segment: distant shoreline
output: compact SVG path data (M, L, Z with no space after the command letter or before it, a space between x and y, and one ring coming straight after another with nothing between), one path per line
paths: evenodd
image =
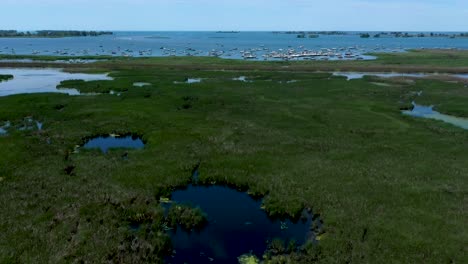
M113 35L114 33L110 31L70 31L50 30L28 31L25 32L13 30L0 30L0 38L52 38L75 37L93 37L105 35Z

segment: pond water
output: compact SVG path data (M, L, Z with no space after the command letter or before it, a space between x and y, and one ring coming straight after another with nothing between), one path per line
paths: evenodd
M190 84L195 83L199 83L203 80L200 78L188 78L186 81L186 83Z
M180 82L176 81L173 83L178 84L186 84L201 83L202 81L202 79L200 78L187 78L184 82Z
M187 189L174 191L171 196L173 202L198 206L208 215L209 223L200 231L187 232L179 228L172 232L172 241L175 254L167 259L167 263L238 263L237 257L248 253L252 253L261 258L267 247L267 242L277 238L287 241L295 240L299 246L309 239L316 240L311 230L312 218L309 213L304 213L304 218L295 223L288 219L282 220L276 220L270 219L265 211L261 209L262 201L253 199L246 193L241 192L222 186L204 186L190 185ZM198 174L196 170L193 174Z
M246 82L250 82L252 81L248 81L246 76L240 76L238 77L232 78L232 80L237 81Z
M99 148L103 153L107 153L109 149L116 148L140 149L144 148L144 143L140 137L134 136L128 135L130 136L122 136L110 135L108 136L101 136L93 138L87 141L83 146L83 148L88 149L92 149Z
M43 123L33 119L30 117L25 117L21 123L14 126L14 129L18 131L29 131L36 130L41 131L43 127ZM12 128L13 130L13 127L10 121L7 121L2 124L0 127L0 135L7 135L8 133L8 129Z
M336 76L343 76L347 78L347 80L360 79L361 79L365 76L375 76L383 78L402 77L410 77L419 78L435 76L447 76L465 79L468 79L468 74L448 74L426 73L402 73L390 72L386 73L368 72L334 72L333 75Z
M11 124L8 120L6 123L5 121L1 127L0 125L0 135L7 135L8 133L7 129L11 126Z
M138 87L142 87L151 85L151 83L141 82L137 82L133 83L133 86Z
M38 121L36 121L36 125L38 130L42 130L43 126L43 123L42 123Z
M113 79L106 74L94 74L72 73L68 73L64 72L59 69L53 69L49 68L45 69L21 68L0 68L0 74L9 74L14 75L14 79L2 82L0 82L0 96L5 96L17 94L32 93L42 93L46 92L61 93L65 93L71 95L79 95L79 92L75 89L56 89L57 85L66 80L79 80L91 81L98 80L111 80Z
M433 110L433 106L425 106L419 105L414 102L412 103L414 107L412 110L406 110L402 111L403 114L415 117L425 118L439 120L444 122L449 123L455 126L460 127L464 129L468 129L468 118L462 118L439 113L439 112Z

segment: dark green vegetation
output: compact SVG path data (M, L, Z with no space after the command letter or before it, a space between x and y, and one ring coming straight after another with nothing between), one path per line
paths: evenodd
M8 75L4 75L0 74L0 82L7 80L13 79L14 77L13 75L9 75L8 73Z
M168 223L172 228L176 228L179 226L187 230L197 229L201 229L207 222L207 217L205 213L199 208L194 208L190 206L174 204L169 209L167 218Z
M73 80L68 80L60 83L56 88L73 88L77 89L81 93L109 93L113 91L117 92L128 91L128 89L133 87L133 83L129 80L120 82L117 86L114 82L106 81L95 81Z
M72 37L98 36L103 35L112 35L114 32L104 31L72 31L50 30L45 30L21 32L14 30L0 30L0 38L25 37L49 38Z
M236 61L207 58L164 58L118 59L79 67L70 71L109 71L115 80L79 84L81 90L103 92L121 87L122 95L70 96L59 94L18 95L0 98L0 122L10 120L13 128L29 116L44 123L43 130L13 131L0 138L0 262L159 262L171 249L160 198L168 195L172 189L190 184L192 170L201 161L199 182L238 186L256 196L264 196L265 209L272 215L296 215L305 207L311 207L324 221L325 233L319 236L320 243L290 254L289 246L276 241L269 248L270 263L281 263L287 259L300 263L466 263L467 252L468 131L441 122L404 116L399 110L415 99L420 104L433 104L439 112L468 117L468 90L463 83L428 80L383 80L372 78L349 81L326 73L316 74L308 72L321 67L336 69L363 67L367 70L382 67L399 71L424 68L463 72L468 64L468 52L432 51L385 55L375 62L291 62L269 63ZM96 150L72 151L85 138L108 133L124 134L132 132L142 136L147 144L143 150L111 149L106 156ZM186 78L204 78L200 84L173 84ZM250 83L230 80L243 75L256 81ZM132 87L132 82L149 82L152 86ZM131 226L136 223L141 227L136 230ZM375 81L390 86L378 86ZM423 90L421 98L415 95Z
M368 33L363 33L359 35L361 36L359 37L364 38L370 38L370 34Z

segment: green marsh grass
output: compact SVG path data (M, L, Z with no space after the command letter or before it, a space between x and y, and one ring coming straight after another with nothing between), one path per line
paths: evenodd
M94 64L88 71L112 72L114 81L81 83L79 88L87 92L100 92L122 88L121 96L105 94L86 96L69 96L62 94L35 94L0 97L0 119L18 123L29 116L44 123L43 131L10 131L8 136L0 137L0 231L0 262L157 262L161 262L170 250L170 242L164 226L159 198L191 182L191 169L201 161L200 183L226 183L264 197L265 210L272 215L296 215L305 207L311 207L324 222L325 233L317 245L306 245L303 250L270 258L266 263L345 263L462 263L466 261L467 221L466 198L468 167L468 132L442 122L405 116L400 113L400 108L415 99L421 104L433 104L439 112L468 117L468 95L464 84L432 80L418 80L403 84L388 80L378 80L391 86L378 86L365 79L348 81L325 74L297 73L295 66L289 72L255 69L255 63L233 61L241 70L219 71L228 65L225 61L206 58L176 58L170 59L141 59L144 69L124 60ZM129 133L141 135L146 144L143 150L111 149L107 155L91 150L72 153L75 146L85 138L108 133ZM186 77L207 79L197 84L173 84ZM257 80L249 83L229 80L239 76ZM151 82L151 87L132 87L132 82ZM144 228L134 231L128 226L132 222L142 223ZM199 70L190 62L211 67ZM293 84L280 81L292 79L299 81ZM421 63L431 60L423 56ZM66 173L71 165L74 173ZM414 93L423 92L417 99ZM182 107L188 101L191 107ZM125 152L129 158L121 159Z

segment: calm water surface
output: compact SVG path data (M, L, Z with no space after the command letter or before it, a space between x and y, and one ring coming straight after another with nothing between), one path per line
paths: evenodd
M413 103L414 108L411 110L407 110L403 111L402 110L403 114L409 115L415 117L433 119L442 121L464 129L468 129L468 118L462 118L439 113L439 112L433 110L433 106L425 106L419 105L414 102Z
M15 94L34 93L43 93L47 92L62 93L73 95L77 95L80 93L75 89L56 89L57 85L59 85L61 81L77 79L88 81L101 80L112 80L112 78L104 74L67 73L57 69L9 68L0 68L0 74L9 74L14 75L13 79L6 81L0 82L0 96L6 96Z
M290 49L301 50L319 51L323 49L341 49L343 54L350 51L354 54L361 54L374 51L383 52L399 52L409 49L432 48L453 48L468 49L468 41L464 38L457 38L453 39L441 37L413 38L397 38L387 37L363 39L358 34L350 32L349 35L337 36L322 35L318 38L299 39L296 34L276 34L272 32L250 32L228 33L204 32L116 32L116 35L93 37L45 38L0 38L0 54L22 54L59 55L75 56L90 55L139 56L181 56L185 55L202 56L216 55L221 57L238 59L242 58L241 51L247 51L256 55L259 60L263 59L262 55L273 51L280 52Z
M144 142L140 138L133 136L125 136L121 137L117 136L101 136L88 140L83 146L83 148L88 149L92 149L99 148L103 153L107 153L110 149L117 148L140 149L144 148Z
M195 186L191 185L186 189L173 192L172 197L173 202L189 204L200 207L208 216L209 224L200 232L194 231L190 233L179 229L172 233L172 238L175 254L167 259L167 263L238 263L237 257L250 252L261 258L267 247L267 242L275 238L279 238L285 241L295 240L300 245L308 239L315 239L310 231L312 221L310 215L295 223L287 219L283 221L270 219L261 207L262 202L253 200L249 195L226 187L218 186Z
M419 78L435 76L449 76L464 79L468 79L468 74L447 74L425 73L405 73L389 72L385 73L371 72L334 72L333 75L336 76L343 76L347 78L347 80L360 79L361 79L365 76L375 76L384 78L401 77L412 77Z

